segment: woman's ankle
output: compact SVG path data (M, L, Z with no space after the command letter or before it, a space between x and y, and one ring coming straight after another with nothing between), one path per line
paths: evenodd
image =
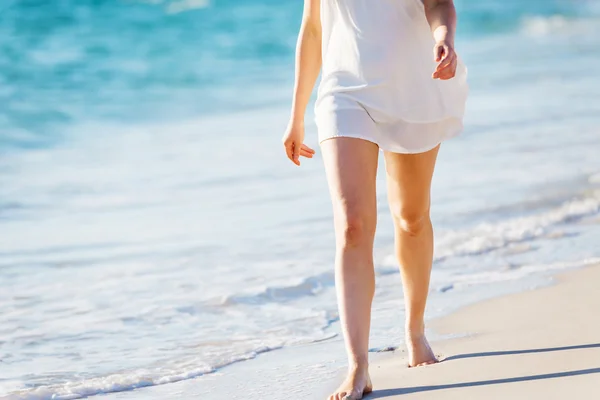
M405 334L408 339L413 339L420 338L424 336L425 336L425 326L424 322L421 320L419 321L407 321L405 328Z
M353 357L348 360L348 370L351 371L355 371L364 369L368 369L369 364L368 360L368 356L364 357L361 357L357 358Z

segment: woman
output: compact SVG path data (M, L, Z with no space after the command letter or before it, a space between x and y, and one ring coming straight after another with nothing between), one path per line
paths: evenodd
M405 327L410 367L437 362L424 334L424 316L433 257L433 233L430 218L430 186L440 143L460 133L467 94L466 71L453 49L456 17L453 0L305 0L303 19L297 45L296 78L290 122L283 139L287 156L298 166L301 156L311 158L315 151L304 144L304 115L317 76L322 72L315 109L319 138L333 206L336 237L336 285L339 311L349 364L347 377L330 399L360 399L372 389L368 371L368 349L371 305L374 292L373 244L376 224L376 178L379 150L383 151L387 178L388 200L395 227L395 244L403 282L406 311Z

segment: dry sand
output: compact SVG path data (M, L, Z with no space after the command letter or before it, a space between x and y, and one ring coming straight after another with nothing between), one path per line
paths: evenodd
M409 369L401 350L372 362L371 373L376 391L364 399L445 399L528 399L600 399L600 265L559 275L556 285L532 291L499 298L473 305L453 314L430 323L429 327L441 334L469 334L460 338L434 343L434 348L444 362L435 365Z

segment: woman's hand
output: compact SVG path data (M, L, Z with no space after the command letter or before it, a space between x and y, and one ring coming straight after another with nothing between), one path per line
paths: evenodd
M453 78L456 72L457 64L458 59L453 47L448 41L438 41L434 47L434 57L438 65L432 76L435 79L447 80Z
M286 130L282 140L288 158L297 165L300 166L300 156L308 158L312 158L316 151L303 144L304 138L304 124L298 123L290 122Z

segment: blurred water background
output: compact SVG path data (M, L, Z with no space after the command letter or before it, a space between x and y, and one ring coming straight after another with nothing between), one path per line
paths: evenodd
M219 400L226 385L228 398L253 393L254 398L287 399L290 393L311 397L311 384L343 361L332 275L334 244L329 200L320 154L297 168L285 159L280 141L287 119L292 85L294 48L302 7L301 0L122 0L4 0L0 5L0 399L73 399L197 378L198 394ZM433 188L433 217L438 236L428 316L435 317L482 298L541 285L552 272L600 261L600 123L598 66L600 62L600 2L591 0L456 0L460 20L457 48L469 68L471 91L464 135L443 145ZM393 232L387 209L384 178L380 173L378 198L380 211L376 248L377 291L372 332L373 349L402 344L403 307L400 280L392 254ZM271 351L270 358L299 346L318 343L320 360L294 363L282 355L272 375L288 392L270 393L268 386L252 387L252 382L225 385L251 371L259 353ZM317 147L311 108L307 117L307 143Z

